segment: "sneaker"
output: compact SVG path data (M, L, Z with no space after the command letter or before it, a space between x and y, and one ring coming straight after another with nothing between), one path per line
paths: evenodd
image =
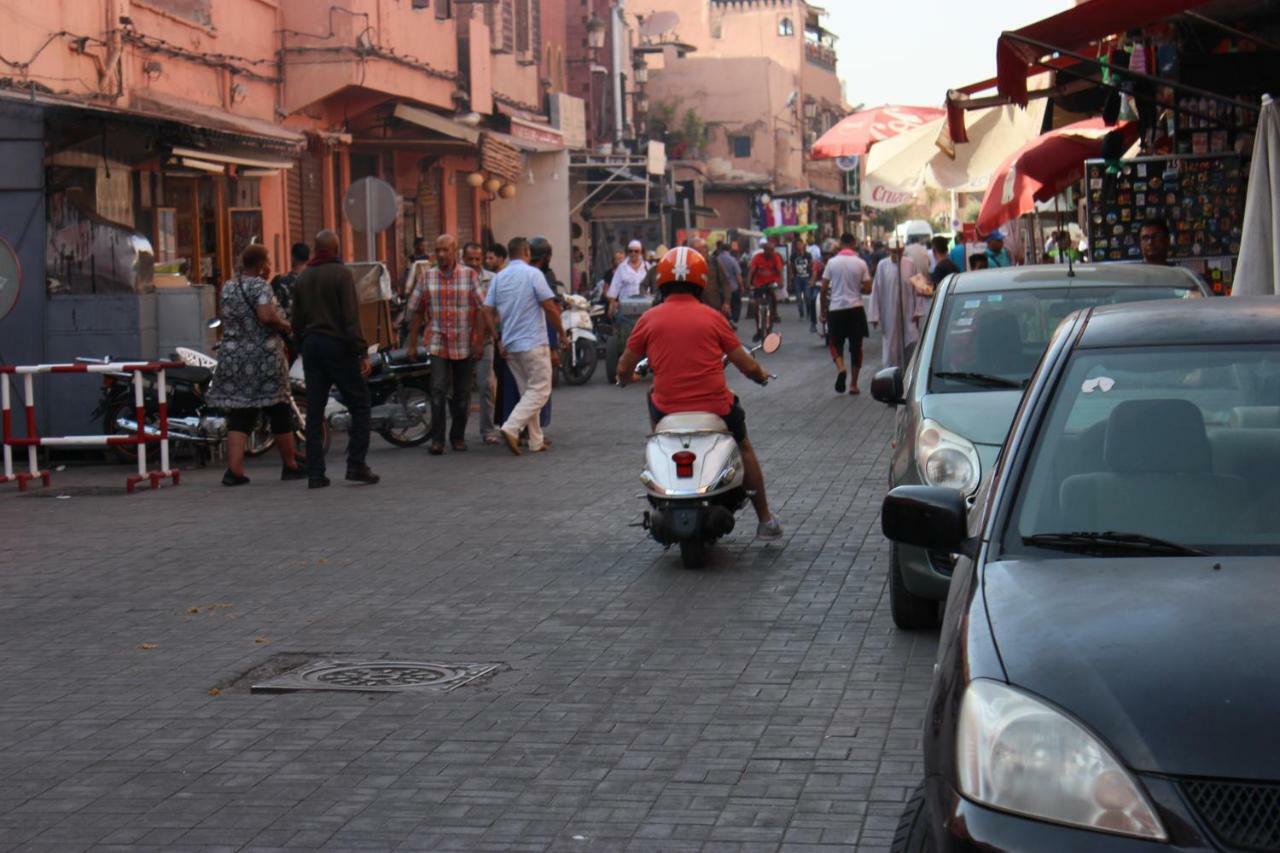
M380 477L371 471L367 465L363 465L357 468L348 468L345 479L349 481L370 485L376 484L380 481Z
M837 376L835 383L835 393L844 393L846 389L847 377L847 373L844 371L840 371Z
M329 478L325 476L318 477L308 477L308 489L317 489L330 486L331 482Z
M228 469L225 472L221 482L223 486L233 487L247 484L251 481L247 476L237 475Z
M523 455L519 445L519 437L505 430L500 430L500 436L505 442L508 448L513 455L518 456Z
M771 516L767 522L759 522L757 526L757 537L762 539L771 540L782 538L783 533L782 527L776 516Z
M301 467L282 467L281 478L282 481L292 481L296 480L307 479L308 475L305 469Z

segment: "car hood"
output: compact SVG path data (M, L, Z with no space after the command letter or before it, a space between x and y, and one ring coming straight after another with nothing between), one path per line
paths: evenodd
M927 394L920 403L923 416L936 421L948 429L976 443L998 447L1003 445L1022 395L1022 390L987 390L970 393Z
M983 586L992 632L1010 683L1035 693L1069 711L1112 747L1126 765L1137 770L1180 775L1267 779L1280 778L1280 739L1274 737L1276 709L1280 701L1280 644L1274 641L1275 615L1280 609L1280 568L1274 558L1139 557L1115 559L1058 559L987 564Z

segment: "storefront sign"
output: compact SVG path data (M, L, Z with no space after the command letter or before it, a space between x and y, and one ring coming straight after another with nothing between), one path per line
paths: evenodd
M9 314L16 304L21 287L21 271L20 264L15 252L8 242L0 238L0 321Z
M552 145L564 145L564 139L558 131L545 125L541 125L512 117L511 122L510 135L516 138Z
M583 99L562 93L556 93L549 96L551 120L560 132L565 146L572 149L581 149L587 147L587 139L585 117L585 103Z

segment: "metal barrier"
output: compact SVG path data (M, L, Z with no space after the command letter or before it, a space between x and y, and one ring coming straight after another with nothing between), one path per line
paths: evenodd
M180 482L180 471L170 469L166 370L183 366L182 362L168 361L145 362L128 362L33 365L0 365L0 415L3 431L3 473L0 483L16 480L20 491L24 491L31 480L39 478L44 486L50 485L50 471L38 469L36 448L58 446L137 446L137 474L127 477L126 490L131 494L138 483L148 481L153 490L167 477L176 485ZM33 376L37 374L108 373L131 372L137 430L134 434L45 437L39 436L36 425ZM11 375L22 375L24 384L26 436L14 436L10 392ZM143 374L157 373L158 434L148 434L146 427ZM146 470L146 446L148 442L159 442L160 470L150 472ZM13 447L26 447L29 471L15 473L13 469Z

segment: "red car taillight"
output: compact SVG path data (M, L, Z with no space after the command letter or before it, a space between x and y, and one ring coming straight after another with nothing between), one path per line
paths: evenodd
M672 460L676 466L676 476L682 478L693 478L693 464L697 458L695 454L689 451L681 451L672 455Z

